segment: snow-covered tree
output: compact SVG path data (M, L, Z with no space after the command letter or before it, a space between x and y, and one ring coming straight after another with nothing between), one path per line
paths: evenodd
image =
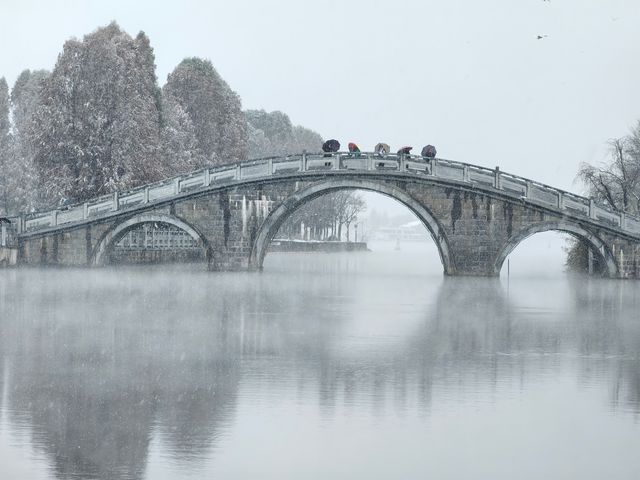
M10 132L9 107L9 92L7 83L5 77L0 77L0 142L4 142L9 136Z
M10 131L9 108L9 92L7 83L4 77L0 77L0 82L0 215L6 215L10 207L10 200L9 179L10 173L8 170L8 165L11 152L10 152L12 141Z
M296 153L300 153L304 150L311 152L320 152L323 140L319 134L301 126L293 126L288 116L284 113L279 111L267 112L263 110L247 110L245 114L249 127L249 158L254 158L266 156L278 156Z
M290 146L291 151L297 153L305 150L311 153L316 153L321 151L323 140L322 136L316 132L307 128L300 126L293 126L293 135Z
M84 37L82 41L67 40L51 75L44 80L39 103L29 129L29 135L40 180L39 187L49 201L56 202L63 198L80 201L118 189L127 188L162 178L170 172L162 153L160 95L156 79L153 52L145 35L141 32L134 40L114 22Z
M640 214L640 123L639 121L627 136L610 140L610 161L595 167L587 163L581 164L577 177L586 185L589 196L617 211L623 211L635 215ZM588 246L580 239L571 239L567 252L567 259L566 264L569 270L586 272L588 264Z
M280 228L278 235L290 238L299 238L304 226L304 238L316 240L343 240L343 227L346 227L346 240L350 241L350 227L357 219L359 214L366 210L366 204L362 196L356 192L343 190L329 193L308 202L293 212L286 220Z
M587 163L581 164L577 177L585 183L591 196L616 210L623 211L637 215L640 211L640 121L630 133L625 137L613 139L609 142L611 158L609 162L599 166L593 166Z
M11 108L13 124L13 147L11 157L7 167L9 179L12 204L11 209L12 213L26 212L38 207L44 201L38 194L38 179L34 162L34 151L29 138L30 125L34 118L34 113L40 101L40 94L44 80L48 77L49 72L45 70L38 70L34 71L24 70L17 79L11 91Z
M28 135L29 125L33 118L33 114L39 102L40 96L40 92L43 82L50 74L47 70L37 70L33 71L26 69L18 77L11 91L11 99L13 126L14 135L15 135L22 148L28 148L27 135ZM24 141L20 140L24 137Z
M199 149L194 127L189 116L179 103L170 96L166 95L163 99L163 118L164 124L162 132L163 146L163 150L167 164L174 175L192 171L202 168L207 164L205 157L200 149Z
M187 58L180 63L168 77L167 82L163 89L165 96L174 98L189 116L194 128L198 146L210 164L223 164L247 159L247 124L241 108L240 98L228 85L216 71L210 61L197 58Z
M275 156L274 150L270 141L266 136L264 131L258 128L256 128L250 123L248 123L248 154L249 158L253 159L261 157Z

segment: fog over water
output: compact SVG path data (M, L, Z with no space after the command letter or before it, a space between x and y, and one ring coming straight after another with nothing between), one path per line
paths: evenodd
M353 254L268 254L263 273L216 274L183 267L129 268L89 270L0 270L0 463L4 478L238 478L558 478L635 479L640 471L640 289L639 283L566 277L536 278L513 275L499 279L444 278L432 245L403 243L399 251L380 243L373 252Z

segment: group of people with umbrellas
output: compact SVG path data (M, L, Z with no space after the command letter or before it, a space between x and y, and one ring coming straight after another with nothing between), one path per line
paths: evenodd
M324 142L322 146L322 151L328 154L339 152L340 147L340 142L335 139L331 139ZM435 158L437 153L436 148L432 145L426 145L421 152L421 156L427 159ZM389 154L391 149L389 145L381 142L374 147L374 152L381 156ZM410 155L411 151L414 148L410 146L404 146L397 151L397 155ZM348 145L348 149L351 154L360 154L360 149L355 143L351 142Z

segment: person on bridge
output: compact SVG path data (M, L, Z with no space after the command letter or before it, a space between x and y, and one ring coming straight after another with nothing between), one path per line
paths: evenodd
M338 152L340 148L340 142L334 139L329 139L323 143L322 148L323 152L330 154L333 153ZM331 156L329 155L324 155L327 156Z
M359 148L355 143L351 142L348 145L348 149L350 153L350 155L359 156L360 156L360 152L361 152Z
M405 146L398 150L397 154L400 155L410 155L413 147L409 146Z
M437 151L434 145L427 145L422 149L421 156L427 159L428 161L436 157Z
M383 156L389 154L390 150L390 146L388 144L380 142L374 147L374 153L379 154L377 155Z

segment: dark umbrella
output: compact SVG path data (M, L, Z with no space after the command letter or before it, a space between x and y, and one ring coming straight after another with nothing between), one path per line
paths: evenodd
M339 151L340 147L340 142L334 139L330 139L330 140L325 141L323 145L322 146L322 150L325 152L335 152Z
M396 153L399 155L409 155L413 147L409 146L404 146Z
M428 145L424 147L423 148L421 154L422 157L432 158L436 158L435 157L437 153L436 148L432 145Z

